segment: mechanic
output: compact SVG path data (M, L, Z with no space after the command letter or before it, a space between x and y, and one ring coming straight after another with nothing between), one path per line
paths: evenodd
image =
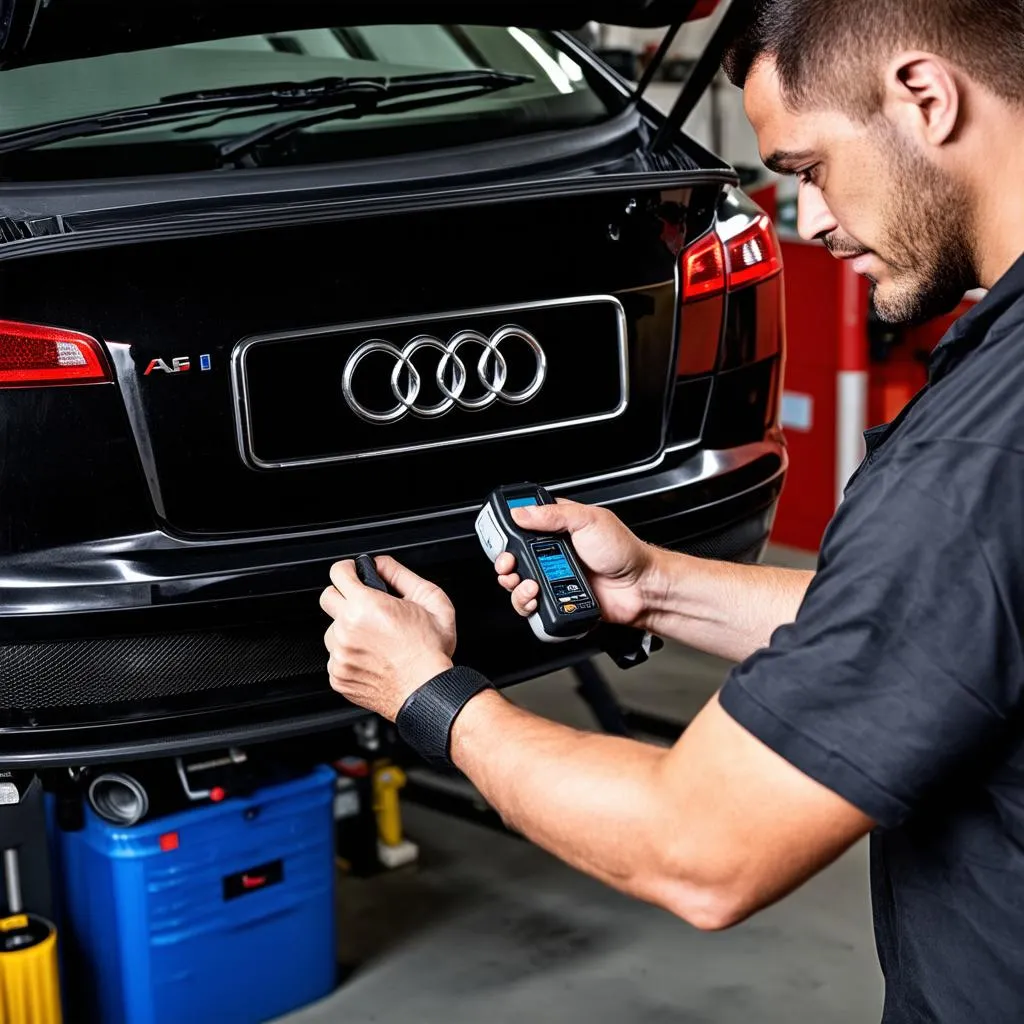
M870 832L876 941L886 982L884 1022L1019 1022L1024 1016L1024 253L1024 14L1020 0L755 0L755 10L725 58L769 168L799 177L799 229L871 280L874 310L887 322L918 320L949 311L976 285L989 293L949 331L932 356L927 385L895 422L867 433L868 452L824 538L816 573L726 564L653 548L637 539L609 510L567 502L514 512L523 528L570 532L608 620L637 626L739 663L672 750L574 730L519 709L487 685L462 705L451 730L450 757L512 827L573 866L706 930L733 926L799 886ZM404 600L361 587L348 560L335 565L321 605L335 620L326 637L332 686L350 699L393 720L413 692L428 696L451 675L456 622L445 594L388 557L378 568ZM496 566L519 614L530 613L536 586L519 580L507 552Z

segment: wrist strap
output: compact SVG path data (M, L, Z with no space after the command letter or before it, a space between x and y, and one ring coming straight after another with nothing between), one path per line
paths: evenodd
M455 719L469 700L483 690L493 686L490 680L479 672L465 666L456 666L432 678L407 698L396 718L395 724L402 739L428 762L437 766L453 767L450 757L450 738Z

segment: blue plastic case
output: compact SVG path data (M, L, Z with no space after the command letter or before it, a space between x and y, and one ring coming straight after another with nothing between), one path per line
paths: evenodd
M68 994L77 1004L69 1016L112 1024L259 1024L330 994L336 982L333 799L336 775L322 766L307 777L258 791L249 798L234 798L128 828L107 825L87 807L85 830L65 833L55 829L61 888L63 961L75 979Z

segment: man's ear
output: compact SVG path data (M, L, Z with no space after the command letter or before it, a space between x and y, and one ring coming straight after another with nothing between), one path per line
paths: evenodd
M892 119L917 136L926 146L942 146L952 138L958 126L961 102L960 87L947 64L935 55L923 51L902 53L892 60L886 69L884 84L884 103L887 113Z

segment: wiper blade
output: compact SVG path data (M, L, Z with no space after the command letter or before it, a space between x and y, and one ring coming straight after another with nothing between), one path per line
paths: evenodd
M264 89L259 95L254 90L251 97L242 94L232 97L194 95L187 99L167 98L156 103L42 124L0 133L0 154L37 147L68 139L116 132L141 127L171 123L211 111L236 108L252 113L264 108L272 112L287 104L288 100L274 98L272 91Z
M460 101L533 81L531 76L493 72L449 72L408 76L391 80L383 94L351 105L352 109L341 109L329 103L322 105L335 108L278 121L263 126L244 136L226 141L217 147L223 161L243 156L257 146L271 143L298 130L331 120L358 119L370 113L389 114L437 106ZM443 90L440 95L416 95L426 93L437 93Z
M532 76L502 72L491 69L474 69L465 71L447 71L391 77L331 77L300 82L288 81L202 90L176 94L161 98L164 103L196 102L215 103L246 101L265 103L277 101L299 105L330 101L356 91L371 95L387 94L392 97L420 93L437 88L499 84L510 86L533 82Z
M486 89L504 88L533 81L531 77L483 69L477 70L401 76L393 78L376 77L325 78L304 82L283 82L197 91L164 97L157 103L37 125L0 134L0 154L16 152L67 140L172 123L216 110L234 110L233 116L248 116L281 110L319 109L351 105L371 108L382 99L412 95L450 87L475 86Z

